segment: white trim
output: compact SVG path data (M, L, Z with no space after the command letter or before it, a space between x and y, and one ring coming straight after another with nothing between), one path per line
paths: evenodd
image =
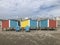
M10 19L9 21L9 29L10 27Z
M38 27L38 20L37 22L37 29Z
M30 26L30 20L28 21L29 23L29 28Z
M49 18L48 20L48 28L49 26Z

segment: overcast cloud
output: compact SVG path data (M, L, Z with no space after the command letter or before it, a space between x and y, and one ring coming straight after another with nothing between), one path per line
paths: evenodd
M60 16L60 0L0 0L0 18L4 18L2 17L7 18L13 18L11 17L16 18L17 16L20 17L36 17L41 16L39 17L44 16L51 16L49 15L56 16Z

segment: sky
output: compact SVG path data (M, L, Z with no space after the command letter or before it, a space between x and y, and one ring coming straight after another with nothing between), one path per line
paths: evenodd
M0 18L18 18L29 17L33 17L31 18L35 17L33 18L38 17L47 17L60 16L60 0L0 0Z

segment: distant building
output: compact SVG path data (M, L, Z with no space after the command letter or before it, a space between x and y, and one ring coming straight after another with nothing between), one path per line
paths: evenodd
M55 18L57 19L55 20L60 20L60 16Z
M60 16L58 17L56 17L57 24L58 30L60 27Z

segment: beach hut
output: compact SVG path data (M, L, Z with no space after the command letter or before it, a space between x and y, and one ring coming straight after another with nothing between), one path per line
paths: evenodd
M7 20L3 20L2 23L2 29L4 30L11 29L15 29L17 25L18 26L19 26L18 23L18 21L13 19L9 19Z
M57 29L60 29L60 16L58 17L56 17L57 25Z
M50 19L43 19L39 21L38 26L40 29L55 29L56 27L56 20Z
M21 23L21 28L25 29L25 28L29 29L27 28L28 26L29 28L30 29L37 29L37 20L28 19L24 19L26 20L23 20L19 23Z

